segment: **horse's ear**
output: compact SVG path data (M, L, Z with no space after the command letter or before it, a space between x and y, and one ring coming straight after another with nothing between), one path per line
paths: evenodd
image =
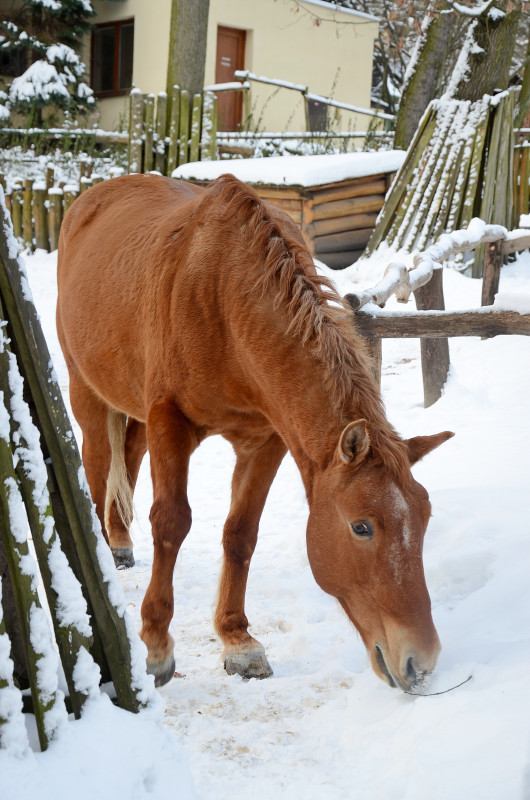
M440 445L455 435L452 431L445 431L437 434L426 436L420 436L405 440L408 452L409 461L411 466L423 458L427 454Z
M367 454L370 444L370 437L368 431L366 419L361 419L350 423L346 426L341 435L339 442L338 449L341 460L345 463L356 464L361 462Z

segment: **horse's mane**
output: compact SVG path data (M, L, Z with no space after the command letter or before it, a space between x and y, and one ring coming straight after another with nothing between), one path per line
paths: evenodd
M353 421L352 413L369 421L373 457L393 473L402 486L410 480L410 467L405 444L386 418L380 392L372 373L371 365L362 340L357 334L351 312L344 305L332 282L316 273L312 258L300 235L279 217L275 219L267 206L253 190L230 175L223 175L207 190L217 197L225 221L237 215L238 224L245 232L247 249L258 256L254 261L260 267L252 291L273 297L274 307L285 309L289 322L285 334L299 338L303 344L310 348L322 366L325 385L332 407L346 422Z

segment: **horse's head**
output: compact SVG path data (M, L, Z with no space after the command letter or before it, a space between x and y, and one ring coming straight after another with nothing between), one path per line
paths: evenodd
M407 690L419 684L422 678L434 669L440 649L439 639L432 620L430 600L425 581L422 559L423 540L431 512L427 491L407 471L406 480L400 480L371 453L369 425L364 419L349 424L342 433L333 462L314 480L307 532L308 555L314 576L322 589L336 597L360 633L370 655L372 666L376 674L391 685ZM413 438L405 442L410 466L452 436L449 431L437 435Z

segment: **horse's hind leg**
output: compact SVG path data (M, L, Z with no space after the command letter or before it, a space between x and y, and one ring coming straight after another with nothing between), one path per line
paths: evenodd
M108 407L85 382L74 367L68 363L70 400L73 413L81 429L83 437L82 446L82 459L89 488L104 535L108 541L108 537L105 525L105 505L108 475L111 459L111 451L107 429Z
M106 524L109 542L116 566L130 567L134 565L133 543L129 533L129 529L132 518L132 498L142 460L147 449L146 430L146 425L130 417L126 426L124 440L121 444L123 454L116 454L118 458L124 457L124 465L126 474L123 479L127 481L127 490L130 508L126 514L119 512L115 497L107 496ZM112 481L110 481L108 488L109 496L111 491Z
M244 611L245 594L250 562L256 545L259 522L270 487L279 466L286 452L286 447L278 434L272 434L261 447L246 448L234 442L237 458L232 484L232 498L230 511L224 527L223 536L224 559L219 591L218 605L215 616L215 627L224 645L224 665L229 674L237 673L246 678L265 678L272 674L263 646L248 633L248 621Z

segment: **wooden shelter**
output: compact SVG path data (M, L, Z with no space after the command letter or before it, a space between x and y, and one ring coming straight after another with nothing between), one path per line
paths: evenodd
M380 173L375 175L308 187L254 185L253 187L262 198L284 210L300 227L313 256L335 270L343 268L353 263L361 256L374 228L378 215L384 204L385 196L395 173Z

